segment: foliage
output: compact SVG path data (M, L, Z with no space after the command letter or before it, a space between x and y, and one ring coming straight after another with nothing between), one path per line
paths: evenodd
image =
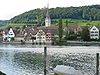
M66 28L68 25L68 20L66 20L65 25L66 23Z
M68 38L68 40L76 40L77 38L77 34L73 33L75 32L70 32Z
M65 21L66 26L65 31L65 38L63 39L67 40L69 35L68 28L68 20Z
M7 20L0 20L0 26L4 26L7 22Z
M61 7L53 8L49 9L49 13L51 18L54 19L60 19L58 18L67 19L77 19L92 20L100 20L100 5L93 5L91 6L74 7L67 7L63 8ZM33 24L44 25L44 19L46 15L45 16L46 12L46 9L44 8L40 9L37 9L26 12L17 16L16 16L10 20L9 21L8 23L14 23L29 24Z
M83 40L84 41L89 41L90 39L88 26L84 27L82 30L81 37Z
M14 41L14 37L11 37L11 41Z
M69 35L69 33L66 29L65 34L64 40L66 40L67 42Z
M63 35L63 30L62 19L59 19L59 23L58 26L59 24L58 30L59 42L59 44L61 44Z

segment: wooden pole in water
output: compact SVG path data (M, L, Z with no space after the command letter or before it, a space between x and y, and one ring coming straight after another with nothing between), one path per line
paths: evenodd
M44 75L46 75L46 63L47 51L47 47L44 47Z
M99 53L96 53L96 75L99 75Z

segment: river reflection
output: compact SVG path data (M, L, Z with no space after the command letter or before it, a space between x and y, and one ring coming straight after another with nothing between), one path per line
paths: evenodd
M43 74L43 47L45 46L39 46L35 47L37 46L27 45L28 46L24 45L1 45L0 48L0 70L7 74L8 75L36 75ZM61 64L74 67L75 69L79 70L85 75L94 75L95 73L95 66L96 64L95 59L96 59L95 57L97 52L100 52L100 47L91 46L85 47L87 46L61 46L63 47L55 46L48 46L47 50L48 55L47 60L47 65L48 75L50 71L49 67L52 66L54 68L56 65Z

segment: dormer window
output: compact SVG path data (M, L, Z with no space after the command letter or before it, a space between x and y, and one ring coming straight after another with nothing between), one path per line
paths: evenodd
M92 29L95 30L97 29Z

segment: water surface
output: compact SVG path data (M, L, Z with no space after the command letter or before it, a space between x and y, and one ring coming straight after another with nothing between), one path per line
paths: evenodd
M39 46L38 44L38 46L30 45L0 45L0 71L2 71L8 75L36 75L43 74L43 55L44 53L43 54L44 49L43 51L44 46L43 45ZM96 53L100 53L100 47L98 46L47 46L47 55L48 53L47 61L47 65L48 75L51 72L50 69L51 66L53 68L57 66L55 65L62 65L71 66L75 68L75 69L80 71L85 75L94 75L95 73L96 57Z

